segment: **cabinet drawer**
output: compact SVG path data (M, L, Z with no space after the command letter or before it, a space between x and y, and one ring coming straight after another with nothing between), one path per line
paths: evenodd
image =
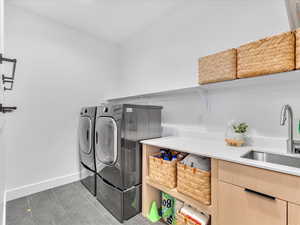
M262 225L286 225L287 217L287 202L277 199L273 199L262 195L247 191L243 188L233 185L227 183L219 182L219 205L218 203L219 220L218 224L223 225L255 225L253 224Z
M272 171L239 164L235 163L231 163L226 161L219 161L219 179L226 182L242 187L248 188L255 191L288 201L300 204L300 177L295 176L276 172Z

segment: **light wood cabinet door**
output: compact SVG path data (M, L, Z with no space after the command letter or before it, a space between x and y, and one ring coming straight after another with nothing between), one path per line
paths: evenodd
M278 199L272 198L269 196L262 195L259 193L233 185L226 183L220 181L218 185L219 190L218 195L219 200L218 207L218 225L252 225L256 224L263 225L286 225L287 217L287 202Z
M300 206L295 204L289 203L288 204L288 225L300 225Z

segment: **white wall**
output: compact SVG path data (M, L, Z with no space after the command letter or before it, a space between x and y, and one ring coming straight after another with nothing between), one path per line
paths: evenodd
M271 35L289 30L284 0L264 0L242 1L235 0L225 1L218 0L214 1L204 1L192 0L179 7L173 12L166 15L154 24L126 41L122 46L122 94L127 95L197 85L197 61L199 57L230 48ZM156 97L150 100L146 99L138 99L138 103L145 101L155 104L161 104L165 106L164 115L164 122L173 124L197 126L205 130L224 133L228 121L232 119L245 121L249 123L252 129L251 134L256 136L283 137L287 136L287 127L279 127L279 118L281 107L286 102L293 106L296 116L300 117L300 107L299 103L300 95L299 89L296 84L283 84L276 87L251 87L232 90L208 91L209 111L203 107L203 100L200 93L178 94L178 96Z
M4 128L4 123L5 121L4 116L1 112L0 115L0 224L3 225L5 224L5 177L5 167L6 163L5 156L6 158L5 145L3 136ZM4 22L4 10L4 1L0 0L0 53L4 53L4 40L3 36ZM4 101L2 82L0 82L0 105ZM2 65L0 65L0 70L2 75Z
M186 2L171 13L167 14L151 26L139 33L123 43L122 60L123 67L122 67L124 82L122 86L125 94L132 94L141 92L175 88L197 85L197 61L199 57L210 54L233 47L237 47L241 44L284 31L288 30L288 21L285 6L283 0L257 0L247 1L231 0L227 1L217 0L206 0L200 1L196 0L186 1Z
M18 192L25 194L27 189L31 191L32 187L22 187L22 186L70 175L69 180L75 179L78 171L77 136L77 126L79 115L79 111L82 106L99 104L101 100L112 94L118 73L117 46L56 23L10 5L6 3L5 22L6 27L5 34L7 55L18 58L15 88L8 96L8 103L18 106L18 110L9 116L7 123L7 146L8 150L7 183L9 198L16 196ZM14 190L14 188L21 188L21 190Z

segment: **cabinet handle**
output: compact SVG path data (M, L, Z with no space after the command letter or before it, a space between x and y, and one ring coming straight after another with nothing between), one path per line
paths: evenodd
M255 191L250 189L245 188L244 190L249 193L261 196L265 198L271 199L272 200L276 200L276 198L272 196L258 192Z
M96 139L95 137L96 141L96 144L98 144L98 132L96 130Z

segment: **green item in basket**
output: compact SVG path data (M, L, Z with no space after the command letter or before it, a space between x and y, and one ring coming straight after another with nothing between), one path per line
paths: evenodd
M176 224L175 221L175 212L174 207L176 199L168 194L161 192L162 194L162 218L166 223L171 224Z

